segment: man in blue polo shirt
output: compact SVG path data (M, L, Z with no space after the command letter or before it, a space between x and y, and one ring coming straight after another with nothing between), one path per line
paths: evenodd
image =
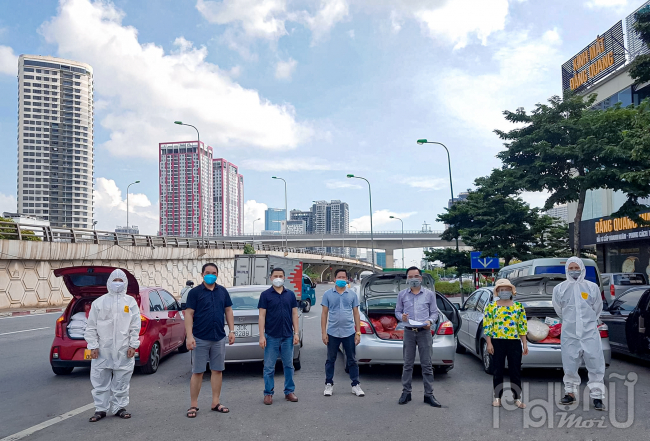
M220 403L220 397L222 382L222 372L225 368L225 343L226 339L224 317L229 329L228 340L229 346L235 342L234 321L231 298L227 290L223 286L216 284L218 269L214 263L206 263L202 269L203 283L189 291L185 311L186 343L188 349L192 351L192 375L190 384L191 406L187 412L187 418L195 418L199 409L198 400L206 364L210 362L212 394L212 410L221 413L228 413L229 409Z
M271 272L272 287L262 292L258 303L259 315L260 346L264 349L264 404L269 405L273 404L275 366L279 354L283 362L285 381L284 388L285 400L297 403L298 399L295 393L293 357L294 345L299 344L299 319L297 307L297 300L294 292L285 288L284 283L285 274L283 268L274 268Z
M335 288L326 291L323 295L321 304L322 308L321 325L323 343L327 346L327 359L325 367L326 375L324 396L329 396L333 395L333 383L334 369L338 351L341 343L345 352L352 388L352 393L363 398L364 393L359 384L359 369L356 360L356 347L359 343L361 334L360 329L359 300L356 292L348 288L348 275L346 269L338 269L335 273Z

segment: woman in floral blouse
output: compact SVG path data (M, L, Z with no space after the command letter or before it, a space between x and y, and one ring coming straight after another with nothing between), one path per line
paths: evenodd
M501 400L503 393L503 374L506 358L508 362L511 388L516 404L519 408L526 408L525 404L521 400L521 365L522 355L528 355L526 335L527 335L527 322L525 310L521 304L512 300L517 291L508 279L501 279L496 282L494 290L496 300L487 305L484 312L483 327L486 340L488 353L492 355L494 372L493 377L494 397L493 406L497 407L501 406Z

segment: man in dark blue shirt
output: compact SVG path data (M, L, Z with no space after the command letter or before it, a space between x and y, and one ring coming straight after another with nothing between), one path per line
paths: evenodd
M299 345L299 320L296 297L293 291L284 288L284 280L285 274L283 268L274 268L271 273L272 287L261 293L258 304L259 316L260 345L264 350L264 404L271 405L273 401L275 365L279 354L283 362L285 381L284 388L285 400L297 403L298 399L295 393L293 357L294 345Z
M222 383L222 372L225 368L225 329L224 316L229 329L228 340L229 346L235 342L234 321L231 298L227 290L223 286L216 284L218 269L214 263L206 263L202 269L203 283L192 289L188 294L185 313L186 341L187 348L192 351L192 375L190 384L191 406L186 413L189 418L195 418L198 411L198 398L206 365L210 361L212 393L212 410L227 414L230 410L220 403L220 395Z

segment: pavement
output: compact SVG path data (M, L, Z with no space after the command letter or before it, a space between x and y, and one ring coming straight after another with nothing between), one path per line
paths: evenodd
M320 306L315 304L304 320L304 346L301 352L302 369L295 374L297 403L285 402L280 393L271 407L263 405L262 364L226 365L221 403L230 408L231 414L210 412L209 374L205 375L199 402L200 411L196 419L188 419L190 366L189 354L173 354L165 358L156 375L133 374L130 391L132 420L111 417L94 424L87 422L93 412L88 369L77 369L69 376L55 376L50 369L48 357L58 313L0 318L0 441L19 439L40 440L99 440L122 439L155 440L195 439L260 440L434 439L456 440L494 439L507 440L557 440L561 439L602 440L647 440L650 421L650 366L646 363L616 356L606 374L617 374L635 386L627 388L621 380L610 380L610 412L583 410L582 405L567 413L553 404L561 392L549 398L548 387L560 387L563 372L556 370L524 370L523 377L529 408L524 411L491 408L492 377L484 373L479 359L471 355L457 354L455 369L435 377L435 395L444 408L436 409L424 404L420 370L415 368L413 401L403 406L396 405L401 392L401 368L397 366L375 366L361 369L361 385L367 395L361 398L353 395L340 358L337 362L333 397L323 397L326 348L320 339ZM276 390L282 390L282 371L277 369ZM318 285L317 300L331 285ZM26 439L12 436L26 430L31 433ZM632 417L629 427L615 428L625 422L628 415Z

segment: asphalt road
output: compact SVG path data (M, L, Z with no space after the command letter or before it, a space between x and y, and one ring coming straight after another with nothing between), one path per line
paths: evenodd
M96 440L118 439L159 440L186 439L208 440L213 439L325 440L370 439L497 439L556 440L568 438L590 440L647 440L650 421L650 367L642 362L615 356L605 376L616 374L634 381L633 398L628 400L627 389L621 380L610 381L610 395L615 396L613 408L608 412L584 411L581 404L576 409L566 413L552 402L560 398L561 372L545 370L524 370L523 380L529 387L527 410L494 410L491 406L491 377L484 373L479 359L469 355L457 355L455 368L447 374L435 376L435 396L444 406L440 410L423 404L420 372L416 370L412 403L397 406L401 388L399 367L375 366L361 370L361 385L367 394L362 399L353 395L341 359L337 363L333 397L323 397L325 350L320 338L320 308L317 304L305 317L305 337L301 355L302 369L294 375L299 403L289 403L277 395L273 406L263 406L262 364L242 365L226 365L222 402L232 410L228 415L210 411L209 374L205 375L197 419L188 419L190 365L189 354L174 354L164 359L157 373L149 376L136 373L132 378L129 410L134 415L130 421L111 417L94 424L87 423L92 411L83 412L32 434L30 440L64 440L73 439ZM48 356L58 314L0 319L0 441L4 438L92 402L87 369L76 369L71 376L57 377L51 372ZM627 420L627 402L631 404L632 423L627 428L616 428L610 418L615 417L621 424ZM550 412L538 403L548 399L548 386L558 388L555 397L551 396ZM283 379L280 368L276 375L276 390L281 388ZM317 292L319 302L324 289L332 286L319 285ZM573 427L569 427L566 418L575 418ZM529 426L540 420L542 427L536 428ZM615 395L611 393L611 383L616 383Z

